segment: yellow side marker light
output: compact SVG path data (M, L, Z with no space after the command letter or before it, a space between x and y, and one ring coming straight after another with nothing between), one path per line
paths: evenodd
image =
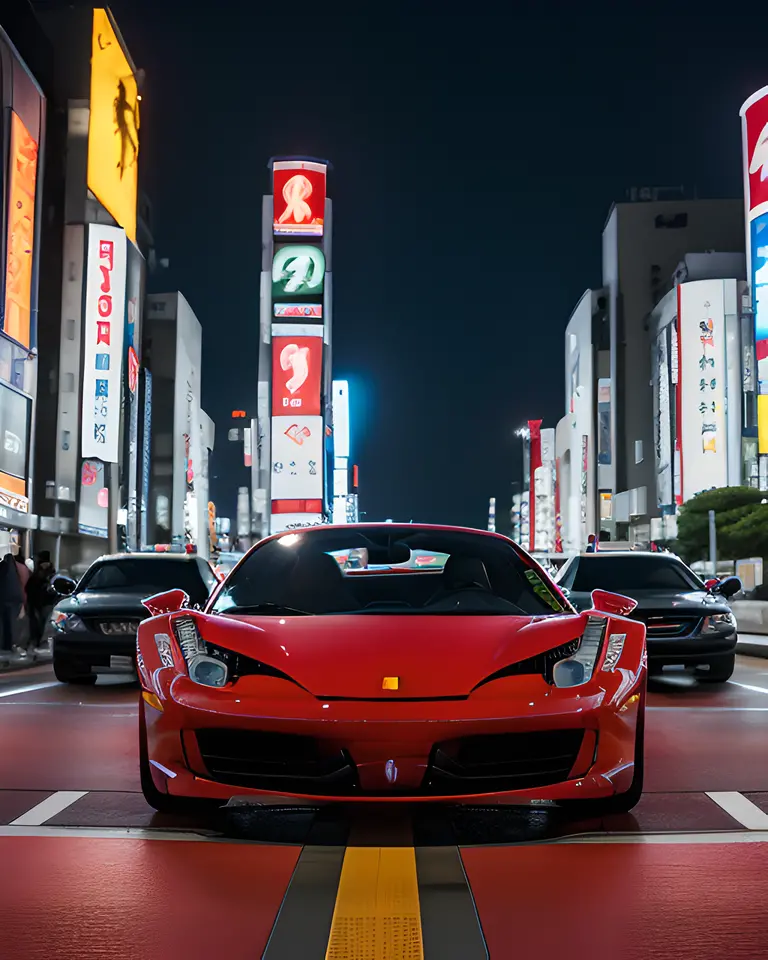
M382 688L384 690L392 690L397 691L399 688L399 677L383 677Z
M142 695L144 700L148 705L161 712L163 711L163 706L161 700L154 694L143 690Z

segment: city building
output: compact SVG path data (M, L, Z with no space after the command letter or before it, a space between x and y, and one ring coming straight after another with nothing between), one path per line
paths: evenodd
M711 279L713 272L736 281L744 279L743 250L743 208L740 200L709 200L661 199L663 191L638 191L631 202L614 204L603 232L603 286L585 291L571 315L565 334L566 411L556 430L557 521L566 552L582 548L591 532L615 539L651 540L651 522L663 516L656 495L657 475L655 402L651 311L685 279Z
M149 439L147 511L147 544L173 544L193 547L201 556L209 555L209 457L214 446L215 432L213 423L201 407L202 355L202 328L190 305L180 292L147 295L143 346L146 365L151 377L151 396L146 417Z
M52 63L50 49L28 5L11 1L0 10L0 93L2 97L1 140L4 146L0 169L3 197L0 206L0 258L4 266L0 276L0 485L0 557L11 550L29 550L30 537L37 524L34 484L35 409L38 403L39 314L39 279L41 270L42 204L42 176L46 139L47 100L41 83L50 86Z

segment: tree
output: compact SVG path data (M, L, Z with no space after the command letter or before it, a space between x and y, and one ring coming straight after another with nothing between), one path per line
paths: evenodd
M733 560L755 556L768 558L768 504L762 502L768 499L768 493L749 487L728 487L701 492L682 506L678 520L678 536L674 549L689 563L709 558L709 511L714 509L716 516L717 544L719 557Z

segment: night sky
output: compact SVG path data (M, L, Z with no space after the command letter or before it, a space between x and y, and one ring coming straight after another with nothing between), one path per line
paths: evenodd
M158 256L170 258L171 268L151 289L180 288L200 318L204 332L203 406L218 424L213 491L221 514L233 514L237 481L225 436L232 408L255 407L259 301L261 195L270 189L265 163L275 154L320 155L335 165L328 191L334 202L334 376L351 380L354 460L360 465L361 508L369 519L419 520L485 526L489 495L499 497L500 529L506 529L512 481L520 478L520 443L512 433L530 417L554 426L563 413L563 330L583 289L600 284L600 234L612 201L624 199L630 185L684 185L702 197L741 195L739 104L768 79L768 19L754 20L757 5L725 4L714 18L704 3L682 7L639 5L479 4L477 15L451 16L414 2L407 14L394 5L357 6L115 0L112 7L137 65L147 71L142 120L142 181L154 204Z

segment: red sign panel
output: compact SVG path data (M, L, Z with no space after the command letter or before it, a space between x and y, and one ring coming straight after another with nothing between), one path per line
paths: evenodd
M743 127L743 135L745 175L745 188L747 192L747 206L750 220L768 209L768 87L765 87L749 98L741 108Z
M136 352L131 345L128 350L128 379L130 392L135 394L138 384L139 366L139 361Z
M326 165L318 162L288 160L273 162L273 227L275 236L323 236L326 191Z
M299 412L306 416L321 416L321 390L323 349L323 339L317 336L273 337L272 344L273 359L272 416L284 416Z

